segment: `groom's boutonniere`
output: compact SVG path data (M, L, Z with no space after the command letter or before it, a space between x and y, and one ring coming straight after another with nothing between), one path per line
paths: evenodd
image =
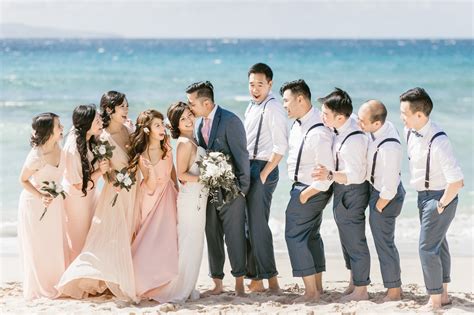
M238 196L239 190L235 182L236 178L231 165L229 157L220 152L208 152L202 159L201 161L197 161L200 171L199 182L209 189L209 194L211 197L211 202L215 204L217 209L219 210L226 204L230 202ZM223 199L221 199L221 190L223 194Z

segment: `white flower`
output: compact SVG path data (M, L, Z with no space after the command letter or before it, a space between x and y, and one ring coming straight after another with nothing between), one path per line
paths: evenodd
M222 153L220 152L210 152L209 155L210 157L215 158L219 157Z
M49 190L50 189L53 189L54 190L56 186L54 182L50 182L48 185Z
M219 170L217 166L213 164L209 164L207 167L206 171L206 175L211 176L209 177L214 177L218 174Z
M128 187L132 185L132 180L128 177L126 177L123 182L127 187L128 185Z
M101 145L98 150L98 152L102 155L106 154L106 149L104 145Z
M116 176L116 178L118 182L122 182L123 181L125 177L124 174L120 173L119 172Z
M62 192L63 191L63 187L59 184L58 183L55 190L57 194L58 192L58 194Z

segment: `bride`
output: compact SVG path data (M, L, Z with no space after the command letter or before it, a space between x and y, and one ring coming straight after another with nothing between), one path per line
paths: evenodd
M177 175L182 185L179 191L177 201L178 241L179 256L178 265L178 275L169 283L154 291L153 299L159 302L176 302L181 303L189 298L194 299L199 298L199 292L194 289L198 278L202 257L204 241L207 198L207 191L203 191L203 186L198 182L199 176L199 169L196 162L205 154L205 150L197 145L193 135L195 118L188 105L182 102L178 102L171 105L167 111L167 115L170 122L170 129L172 137L177 140L176 158L177 168Z

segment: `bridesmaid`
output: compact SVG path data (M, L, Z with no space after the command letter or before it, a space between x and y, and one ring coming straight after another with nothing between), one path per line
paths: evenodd
M168 283L177 276L178 270L177 228L176 213L177 183L173 162L172 152L163 122L164 116L156 110L146 110L137 117L136 130L132 136L130 152L130 169L136 171L140 170L143 175L137 202L138 209L141 214L140 227L137 236L132 245L132 251L137 295L144 298L150 298L160 301L156 294L157 289Z
M65 207L67 219L67 233L69 241L69 259L74 260L81 251L84 245L86 237L90 227L94 211L98 199L97 180L109 170L109 161L105 160L98 162L97 169L94 168L94 157L92 153L92 147L96 142L96 136L99 136L102 131L103 126L101 117L97 111L95 105L90 105L80 105L75 108L72 117L73 123L73 127L67 139L63 149L66 166L64 176L63 184L68 197L65 201Z
M102 96L100 105L104 129L100 139L109 141L111 145L115 147L110 163L111 168L107 175L108 180L104 183L86 240L82 251L71 264L61 278L58 287L61 293L79 299L103 292L108 288L119 300L139 302L135 292L135 285L130 244L134 233L137 220L134 211L134 207L136 192L136 184L128 191L124 189L118 190L113 186L116 179L114 170L120 170L128 166L128 157L126 148L129 144L129 135L132 131L127 128L128 103L124 94L114 91L109 91ZM116 203L112 207L112 201L118 192Z
M65 163L61 157L61 150L59 142L62 138L63 128L57 115L53 113L43 113L33 118L32 126L33 130L30 142L32 147L29 153L22 170L20 180L24 189L21 193L19 203L18 230L18 236L20 244L20 253L23 263L24 270L23 293L24 297L29 300L42 297L55 298L59 296L55 286L66 268L67 260L67 243L65 235L65 222L63 197L59 196L53 199L51 195L41 190L44 181L53 181L57 184L61 183ZM48 210L40 222L40 218L46 206Z
M184 303L187 299L194 300L200 297L199 292L194 288L198 279L202 258L205 232L206 212L208 192L199 181L199 170L198 163L206 153L204 149L198 146L193 136L194 132L195 117L186 103L176 102L169 107L167 114L170 124L169 128L173 138L177 139L176 158L177 175L181 182L185 183L180 188L177 199L178 237L179 258L178 265L178 276L165 286L159 289L155 296L160 302L171 302Z

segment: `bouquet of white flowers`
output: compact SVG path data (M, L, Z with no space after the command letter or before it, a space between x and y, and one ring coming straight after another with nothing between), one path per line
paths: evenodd
M99 160L100 161L106 159L111 159L113 155L113 149L115 149L115 146L113 146L106 140L98 140L97 144L93 145L92 152L94 156L95 160Z
M66 194L60 184L56 184L55 181L47 182L49 181L43 181L43 186L39 189L41 190L48 193L54 198L55 198L60 195L65 199L66 198ZM43 212L39 220L41 221L47 211L47 207L45 207Z
M126 191L129 191L136 181L135 175L134 173L130 173L127 171L127 167L125 167L119 171L115 170L114 169L115 176L115 180L113 186L116 187L116 193L112 201L112 207L115 205L120 189L126 189Z
M229 157L220 152L210 152L203 157L202 160L197 162L200 170L199 182L209 189L209 194L211 197L211 202L217 205L217 209L219 210L226 204L230 202L238 196L240 192L236 184L236 178L231 165Z

